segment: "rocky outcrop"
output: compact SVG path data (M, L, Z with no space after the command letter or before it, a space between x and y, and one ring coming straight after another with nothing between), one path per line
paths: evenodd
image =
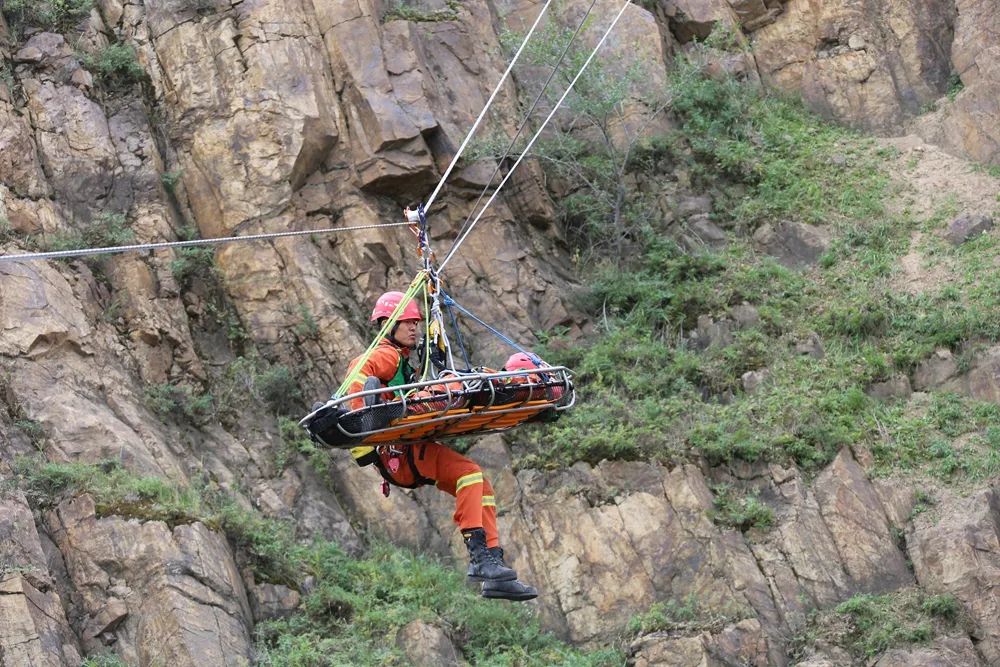
M891 649L879 657L875 663L875 667L937 667L941 665L961 665L971 667L978 667L985 664L969 638L965 637L936 639L931 646L908 649Z
M866 5L854 2L816 3L791 0L774 22L754 32L751 40L761 78L767 85L801 93L807 104L820 111L868 129L888 130L920 112L923 106L939 98L947 90L951 68L950 53L956 14L954 5L947 0L919 0L905 4L879 3Z
M921 136L958 154L968 156L977 161L995 163L1000 157L1000 109L997 102L997 96L1000 89L1000 70L997 66L997 55L1000 48L996 41L1000 20L990 3L979 0L956 0L957 15L951 61L963 87L951 103L945 104L935 113L914 123Z
M81 660L78 641L66 618L62 600L55 588L55 581L50 573L47 559L31 512L22 494L0 496L0 660L6 665L29 665L41 667L79 664Z
M409 664L419 667L457 667L465 663L459 657L454 645L445 632L441 628L417 619L404 626L397 632L396 639L397 646L403 651Z
M713 494L704 474L693 465L669 469L642 463L603 463L594 468L580 463L563 472L509 471L509 456L499 440L470 452L490 471L501 507L501 533L506 536L505 551L520 576L542 589L541 612L546 624L574 642L597 644L621 632L624 620L646 612L655 601L694 604L707 625L694 622L670 632L642 637L629 649L635 664L691 665L716 658L726 664L786 664L787 639L806 624L810 610L828 608L858 593L882 594L911 587L915 579L894 535L907 520L913 500L873 484L847 449L809 485L796 470L773 467L750 477L775 515L775 526L746 540L739 532L715 525L709 518L714 510ZM457 539L447 521L451 508L420 492L415 495L439 528L450 532L458 555Z
M995 585L1000 572L1000 491L993 487L965 498L955 499L945 507L938 508L933 519L919 520L906 537L917 581L931 593L952 593L968 612L975 625L972 635L977 650L986 664L996 664L1000 659L1000 594Z
M251 612L244 585L225 539L199 523L170 527L156 520L142 523L114 518L96 518L93 500L86 495L63 503L46 517L52 538L65 559L68 576L75 593L69 616L88 654L114 643L116 653L131 664L152 664L158 662L184 666L244 664L250 653Z
M732 625L716 633L705 632L676 638L668 633L656 633L643 637L631 646L629 664L638 667L680 667L705 664L738 664L750 667L762 667L772 664L767 655L767 643L762 633L759 621L748 619Z

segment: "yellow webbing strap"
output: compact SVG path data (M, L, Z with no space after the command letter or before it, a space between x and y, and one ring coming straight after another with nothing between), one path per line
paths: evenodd
M366 351L360 358L336 392L334 398L341 398L350 386L360 378L361 369L367 362L381 341L397 322L405 307L416 295L419 290L424 287L428 277L426 272L420 271L411 283L400 302L386 320L384 325Z

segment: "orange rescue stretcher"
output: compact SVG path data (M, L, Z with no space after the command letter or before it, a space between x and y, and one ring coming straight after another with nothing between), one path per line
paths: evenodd
M317 443L333 448L403 444L504 431L527 422L550 421L574 405L576 399L571 372L565 367L558 366L510 371L453 371L448 377L422 381L389 388L380 387L333 398L298 422ZM381 396L389 392L398 396L395 400L382 401ZM351 409L360 397L366 404L363 408Z

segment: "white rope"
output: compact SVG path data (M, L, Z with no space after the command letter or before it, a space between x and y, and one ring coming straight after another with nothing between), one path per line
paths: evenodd
M468 144L511 71L546 11L553 0L547 0L521 44L483 108L479 116L470 130L432 193L424 205L424 209L428 211Z
M218 238L130 245L42 252L7 255L0 255L0 261L23 261L53 259L148 250L218 244L234 242L264 240L276 238L372 229L395 227L409 225L406 221L398 223L386 223L314 230L304 230Z
M631 2L631 0L626 0L621 9L596 46L542 124L520 155L517 160L499 184L482 209L462 236L458 238L453 246L438 268L438 274L442 272L461 244L472 231L482 216L499 193L501 189L530 150L533 145L570 92L575 84L597 53Z

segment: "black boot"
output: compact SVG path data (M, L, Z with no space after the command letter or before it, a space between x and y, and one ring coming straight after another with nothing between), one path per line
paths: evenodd
M481 597L495 599L505 599L515 601L524 601L533 599L537 597L538 593L536 589L515 579L506 581L483 581Z
M368 376L363 386L363 390L365 391L382 388L381 380L377 377L373 376ZM382 399L380 394L371 394L364 397L364 404L367 406L372 406L382 403Z
M504 564L501 556L496 552L500 549L487 549L485 532L481 527L469 530L463 531L463 536L470 555L470 563L468 571L468 577L473 580L495 582L516 580L517 576L515 571Z
M516 579L516 573L503 559L503 549L500 547L492 547L487 549L491 558L495 559L503 568L506 568L514 572L513 578ZM470 580L477 581L483 581L484 579L479 575L477 566L472 562L470 562L467 575Z

